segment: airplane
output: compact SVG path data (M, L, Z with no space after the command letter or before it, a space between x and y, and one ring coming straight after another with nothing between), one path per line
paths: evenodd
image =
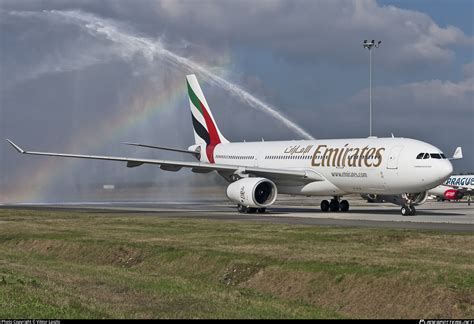
M470 203L471 199L471 195L474 190L474 174L468 174L466 175L453 175L449 178L442 184L428 191L428 194L436 196L440 201L449 200L458 200L462 199L466 195L468 195L468 202Z
M197 173L216 172L230 183L226 190L227 198L237 205L238 213L262 213L275 202L278 194L313 196L331 196L331 200L322 200L320 206L322 212L350 211L349 201L340 199L345 195L369 193L383 196L390 201L400 206L402 215L415 215L415 206L424 202L428 196L428 190L444 182L451 174L453 170L452 164L439 149L432 145L415 139L394 137L382 138L378 137L314 140L272 141L250 142L231 142L223 136L214 118L195 75L186 75L187 85L195 143L186 150L136 143L124 143L130 145L175 151L193 156L197 161L191 162L153 159L27 151L8 139L6 140L20 153L24 154L127 162L127 167L137 167L144 164L154 164L167 171L177 171L183 168L188 168Z

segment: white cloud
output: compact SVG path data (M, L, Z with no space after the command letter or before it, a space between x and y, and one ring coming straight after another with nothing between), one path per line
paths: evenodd
M361 41L365 38L375 38L383 40L384 61L390 65L403 65L422 62L427 64L450 61L454 54L451 46L473 45L473 39L454 26L440 27L428 15L414 11L402 9L392 6L381 6L374 0L346 1L250 1L201 1L198 7L195 2L168 0L157 3L156 12L160 20L174 26L181 25L174 30L192 40L206 41L210 44L217 42L228 42L232 44L244 45L250 43L254 46L271 48L280 54L290 57L294 56L307 58L332 53L329 59L351 61L358 57L365 59L360 55Z
M154 38L164 36L175 42L181 40L220 50L230 47L250 47L271 51L275 54L294 61L310 60L317 62L332 62L338 64L360 64L367 59L362 53L362 39L379 39L383 41L380 51L384 58L380 63L395 70L431 67L452 61L454 57L454 46L472 46L474 42L473 37L464 34L459 28L452 26L441 27L429 16L421 12L403 9L393 6L381 6L374 0L343 1L331 0L305 1L266 0L254 1L246 0L224 1L205 0L199 1L172 0L152 1L142 0L138 6L136 2L111 0L100 2L91 1L81 2L44 1L40 2L23 0L20 5L15 1L5 1L11 7L17 6L23 9L29 6L34 10L49 9L63 10L78 9L127 23L131 21L138 30L143 30L146 35Z
M463 74L467 77L474 77L474 62L470 62L472 63L465 64L462 69L463 69Z
M373 95L378 104L387 107L392 107L395 112L399 112L406 113L415 107L418 112L427 113L431 113L435 112L444 113L451 113L456 112L456 114L468 113L473 111L474 85L474 78L470 77L458 82L446 80L429 80L409 83L397 86L381 86L373 88ZM356 95L350 100L351 104L362 105L368 102L368 89L365 89Z

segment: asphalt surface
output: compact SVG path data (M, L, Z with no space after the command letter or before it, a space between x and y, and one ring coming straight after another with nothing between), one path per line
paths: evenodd
M321 212L318 204L308 205L308 200L289 199L281 199L263 214L242 214L237 212L235 205L227 201L218 201L214 200L194 202L162 202L158 203L142 202L96 202L49 204L24 204L0 205L0 208L14 208L34 210L67 210L90 211L107 215L121 213L147 215L153 217L213 219L227 221L250 221L291 224L323 226L390 228L451 231L474 232L474 202L470 206L465 202L438 202L430 201L417 207L417 214L413 216L401 216L399 207L391 204L368 203L362 200L350 201L351 207L350 212L325 213Z

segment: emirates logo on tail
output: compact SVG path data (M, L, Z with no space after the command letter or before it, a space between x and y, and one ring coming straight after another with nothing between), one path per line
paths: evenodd
M206 154L201 156L210 163L214 163L214 150L217 145L224 142L228 142L221 134L217 126L199 85L195 75L187 75L187 85L194 131L196 144L205 145Z

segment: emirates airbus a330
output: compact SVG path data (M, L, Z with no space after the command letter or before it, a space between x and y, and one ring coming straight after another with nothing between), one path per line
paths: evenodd
M187 150L133 143L126 144L186 153L195 157L199 161L191 162L106 156L98 156L26 151L11 141L7 140L18 152L26 154L127 162L127 167L135 167L145 164L154 164L167 171L177 171L183 168L190 168L193 172L204 173L215 171L230 183L226 190L228 199L237 204L238 212L263 212L276 201L277 193L310 196L330 196L331 200L322 200L320 205L323 212L348 212L350 202L340 199L346 194L372 194L401 206L401 215L415 215L415 205L423 203L426 199L428 190L441 184L451 175L453 168L450 162L438 148L425 142L406 138L358 138L323 140L273 141L231 143L222 135L208 105L195 75L187 75L187 84L195 142ZM420 159L420 155L430 157Z

